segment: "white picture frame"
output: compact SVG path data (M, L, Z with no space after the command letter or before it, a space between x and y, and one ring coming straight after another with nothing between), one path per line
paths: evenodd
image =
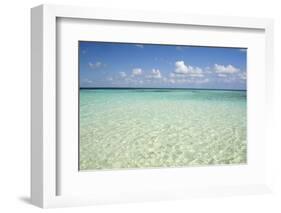
M66 6L42 5L31 9L31 39L32 43L31 50L32 58L31 95L32 99L31 108L31 199L32 203L43 208L107 203L126 202L132 201L176 199L189 197L222 195L247 194L270 192L270 167L267 154L264 148L270 146L269 139L271 128L271 113L264 114L271 111L272 107L273 49L273 21L269 19L226 17L158 13L138 11L128 11L107 9ZM61 184L68 181L60 177L65 165L59 162L61 158L59 150L64 147L57 144L58 138L57 125L58 117L57 110L59 101L58 90L61 82L57 79L58 59L58 25L60 19L77 20L117 21L120 25L124 23L139 23L161 25L173 31L173 26L196 26L204 28L223 29L229 32L233 30L250 30L262 32L261 43L260 62L262 66L260 70L260 77L252 77L249 83L252 88L258 88L261 93L265 95L263 99L253 100L262 104L255 109L250 109L261 115L256 121L261 122L258 128L264 129L258 140L260 145L248 151L252 153L259 152L255 157L263 160L261 168L257 168L256 162L250 170L246 167L225 167L223 173L241 174L241 178L233 178L223 184L215 183L224 181L219 180L204 184L198 180L198 176L210 175L211 179L217 177L210 174L218 171L218 168L184 168L190 174L194 173L191 186L187 185L183 187L173 184L168 185L164 182L158 185L158 188L145 187L149 180L156 182L160 178L165 177L175 181L175 176L185 177L182 168L145 170L124 172L116 171L111 171L93 176L89 173L84 173L82 179L77 179L68 172L70 181L65 185L68 193L60 193ZM127 182L130 191L122 190L111 185L112 190L106 188L101 181L109 181L114 178L127 180L135 174L144 178L142 193L133 183ZM93 186L90 190L96 189L96 195L88 194L84 189L77 194L72 192L87 187L79 185L79 181L88 181L96 177L100 182L101 187ZM262 176L255 181L250 179L255 176ZM71 155L71 151L63 155ZM250 107L255 106L251 103Z

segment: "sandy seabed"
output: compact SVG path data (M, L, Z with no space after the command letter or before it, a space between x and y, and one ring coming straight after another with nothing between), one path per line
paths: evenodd
M232 164L243 164L247 162L246 124L246 91L194 90L161 89L159 90L145 89L119 90L117 89L109 90L80 89L80 170L123 169L162 167L177 167L203 165Z

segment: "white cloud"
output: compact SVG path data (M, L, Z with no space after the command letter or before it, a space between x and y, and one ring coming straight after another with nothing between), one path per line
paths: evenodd
M147 76L148 78L161 79L162 77L161 73L159 69L152 69L151 74Z
M247 78L246 72L244 72L239 75L239 76L241 80L246 80Z
M173 84L177 82L176 81L175 79L169 79L169 82Z
M168 78L166 77L164 77L162 78L163 82L168 82Z
M188 68L184 63L184 61L176 61L175 64L175 73L183 74L187 74L188 72Z
M226 66L217 64L214 65L214 70L216 73L225 74L231 74L239 72L239 69L230 64Z
M227 74L225 74L220 73L219 72L218 77L224 78L227 77Z
M192 77L190 78L170 78L165 81L166 82L173 84L202 84L210 82L210 79L206 78L205 79L203 78L204 79L200 78Z
M211 81L207 78L206 79L200 80L195 81L195 83L200 84L207 83Z
M137 76L142 75L142 69L140 68L134 68L132 71L132 76Z
M229 83L234 82L238 79L235 77L229 77L231 78L227 77L228 78L222 78L217 80L220 82Z
M204 73L203 75L202 71L198 72L190 73L189 76L194 77L204 77Z
M123 78L124 78L128 75L124 72L119 72L119 75Z
M204 75L202 69L198 67L195 67L185 64L184 61L176 61L175 64L175 68L174 72L176 76L177 74L182 75L186 75L194 77L203 77Z
M176 83L182 84L183 83L187 83L189 81L186 79L178 79L177 78Z
M88 64L91 69L97 69L101 67L102 67L103 64L102 63L98 61L99 62L94 63L90 62Z

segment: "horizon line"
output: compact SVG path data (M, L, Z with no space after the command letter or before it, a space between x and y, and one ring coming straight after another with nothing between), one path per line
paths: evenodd
M172 89L185 90L183 89L188 90L217 90L234 91L247 91L247 89L224 89L216 88L218 89L214 88L172 88L166 87L168 88L158 87L81 87L78 89L90 89L88 90L93 89Z

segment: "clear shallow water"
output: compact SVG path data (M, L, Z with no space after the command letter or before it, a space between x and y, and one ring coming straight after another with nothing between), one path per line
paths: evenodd
M246 163L247 146L246 141L246 91L196 90L156 89L108 89L104 90L80 89L80 170L87 170L162 167L178 167L196 165L231 164L237 164Z

